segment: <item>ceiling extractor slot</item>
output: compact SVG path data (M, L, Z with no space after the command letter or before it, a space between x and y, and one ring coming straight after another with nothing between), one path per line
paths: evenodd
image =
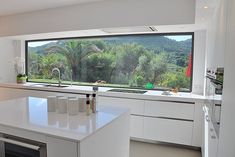
M128 27L112 28L106 28L101 30L105 32L108 33L112 34L121 33L144 33L157 32L158 30L153 26L139 26L135 27Z
M149 26L149 29L153 32L157 32L158 30L153 26Z

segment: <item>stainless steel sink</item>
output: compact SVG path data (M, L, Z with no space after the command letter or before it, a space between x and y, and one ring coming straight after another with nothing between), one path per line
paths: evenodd
M108 92L119 92L130 93L143 94L148 91L140 90L136 90L122 89L110 89L112 90L108 90Z
M60 86L56 84L47 84L43 86L46 87L55 87L59 88L70 87L67 85L60 85Z
M70 87L67 85L60 85L60 86L57 84L34 84L30 86L41 87L50 87L61 88Z

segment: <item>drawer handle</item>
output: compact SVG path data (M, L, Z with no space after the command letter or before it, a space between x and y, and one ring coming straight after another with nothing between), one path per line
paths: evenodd
M37 146L26 143L21 142L6 138L2 137L0 137L0 141L1 141L13 144L27 148L35 150L37 150L37 152L40 148L40 146Z
M216 139L216 136L211 136L211 139Z
M209 117L210 116L206 115L206 121L209 122L210 122Z
M144 117L152 118L156 118L161 119L171 120L184 121L193 122L194 120L187 119L175 118L167 117L159 116L161 117L155 116L148 116L144 115Z

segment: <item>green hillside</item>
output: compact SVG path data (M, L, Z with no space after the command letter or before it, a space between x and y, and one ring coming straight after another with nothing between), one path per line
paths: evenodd
M141 45L150 50L154 50L157 53L164 51L169 52L174 52L178 53L189 54L191 51L191 47L192 43L191 42L192 40L190 39L183 41L178 42L176 41L163 36L147 35L145 36L133 36L135 37L130 36L110 37L102 38L102 40L106 43L110 45L116 44L117 45L124 44L128 44L135 43ZM41 46L35 47L29 47L29 52L35 52L39 54L47 53L44 50L52 46L59 45L63 45L65 41L66 40L61 40L57 42L52 42Z

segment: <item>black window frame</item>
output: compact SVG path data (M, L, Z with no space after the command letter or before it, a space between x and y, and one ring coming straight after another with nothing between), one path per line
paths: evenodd
M189 91L182 91L186 93L190 93L192 92L193 84L194 58L194 32L171 32L169 33L141 33L133 34L135 33L129 34L118 34L112 35L114 34L108 35L103 35L87 36L69 37L55 38L39 39L29 40L25 40L25 72L28 77L28 43L31 42L49 41L56 40L63 40L82 39L90 39L94 38L111 37L133 36L141 36L145 35L153 36L151 35L165 36L184 35L190 35L192 36L192 40L191 55L192 53L191 59L192 65L191 70L191 74L190 87ZM149 90L159 91L163 91L164 90L158 89L149 89L139 88L121 87L105 86L101 86L97 85L100 87L104 87L119 88L130 89ZM27 77L26 82L38 83L42 83L44 82L39 82L29 81ZM93 86L91 85L79 85L79 84L76 86Z

